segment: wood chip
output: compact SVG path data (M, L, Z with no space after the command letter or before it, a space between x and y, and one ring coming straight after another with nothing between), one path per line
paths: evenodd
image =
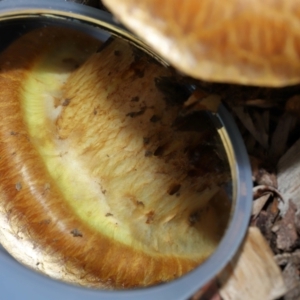
M249 106L261 108L271 108L277 106L277 104L276 102L264 99L252 99L245 101L244 105Z
M184 104L184 106L190 113L191 109L193 111L206 111L217 112L219 107L221 103L221 98L219 95L213 94L208 94L210 95L205 94L202 90L198 89L195 90L195 91L188 99Z
M271 140L271 144L269 152L270 154L273 158L275 160L279 159L285 152L287 147L287 142L291 132L294 128L297 122L296 118L291 116L289 113L284 113L279 120L279 122L276 128Z
M284 297L284 300L299 300L300 296L300 285L299 278L300 280L298 268L294 263L290 262L291 263L288 263L283 272L283 277L287 290L288 291Z
M254 123L250 114L246 111L245 111L243 107L232 107L233 110L236 115L239 119L240 121L256 140L264 149L268 149L268 134L265 130L265 126L257 128L254 124ZM263 119L261 115L259 122L261 124L263 123ZM256 118L258 118L258 115L256 115Z
M273 199L273 200L269 206L267 208L267 212L270 216L272 222L274 223L279 216L279 210L278 205L280 202L280 201L276 195Z
M270 198L272 194L272 193L269 192L256 199L253 203L252 210L252 217L255 219L261 211L267 202Z
M271 186L263 185L258 185L260 186L255 186L253 189L253 198L256 199L267 193L274 193L276 195L284 202L284 198L282 194L275 188Z
M298 234L300 237L300 211L298 208L295 215L295 220L294 220L295 222L295 226Z
M202 100L201 103L205 108L206 110L217 113L219 107L221 103L221 98L220 96L215 94L212 94Z
M300 248L292 253L284 253L275 255L274 260L275 258L276 263L280 266L284 266L291 262L299 266L300 266Z
M250 160L252 172L252 180L258 185L264 185L273 187L277 189L278 188L277 177L274 172L267 171L265 167L264 166L262 161L252 156L249 156Z
M253 153L255 149L256 144L257 142L253 136L249 134L250 135L247 135L244 139L245 145L248 151L248 153Z
M274 259L273 254L267 243L260 232L258 228L250 227L245 240L239 251L225 269L219 274L218 278L221 285L220 292L221 297L225 300L247 300L260 299L269 300L276 299L284 295L286 291L286 289L281 272Z
M278 185L277 181L277 177L274 173L270 173L264 169L260 169L257 178L256 176L256 181L258 185L264 185L272 187L276 189L277 189Z
M298 118L299 120L300 118L300 95L295 95L292 97L290 97L286 103L285 110L286 108L286 111L292 114Z
M295 222L295 217L296 209L297 209L295 205L291 200L289 203L289 208L284 216L275 226L277 226L272 231L276 233L277 237L276 244L277 242L277 248L284 251L291 251L295 246L297 242L298 238Z
M219 293L219 288L216 280L215 279L213 280L207 284L192 296L189 300L221 300L221 297Z
M264 211L261 211L257 218L252 220L251 224L252 226L256 226L258 228L270 245L272 244L272 241L274 234L272 233L273 219L272 215L268 213L269 212L262 210Z
M284 155L279 161L277 166L278 172L277 176L278 184L278 188L279 192L285 196L285 202L278 204L281 211L281 215L284 215L287 210L289 206L288 202L292 199L296 206L299 211L300 207L300 179L299 181L300 175L300 138Z
M266 148L268 146L269 142L269 134L267 130L265 129L268 127L265 123L264 115L261 112L255 111L253 112L252 113L252 117L256 130L260 133L258 133L263 142L263 144L265 147Z
M263 117L265 128L265 130L268 134L270 129L270 127L269 129L270 125L270 112L271 111L267 110L263 112Z
M249 156L251 166L252 174L252 180L258 185L265 185L270 186L276 189L278 188L277 177L275 173L273 172L267 171L265 167L263 166L263 162L255 157L251 156Z

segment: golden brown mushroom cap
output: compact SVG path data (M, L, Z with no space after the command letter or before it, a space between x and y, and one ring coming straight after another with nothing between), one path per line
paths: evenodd
M104 0L105 5L111 10L116 17L180 71L196 78L211 81L264 86L281 86L294 84L300 82L300 7L298 1L288 0L267 0L263 1L241 0L228 0L224 1L214 0Z
M198 157L204 133L195 131L191 132L177 131L171 126L181 107L164 101L164 94L156 87L158 78L170 76L170 71L140 55L136 54L128 43L116 40L99 49L99 41L68 29L40 28L25 35L13 43L0 57L0 242L14 257L27 266L57 279L89 287L104 288L126 288L151 285L171 280L193 269L213 252L219 241L226 226L230 207L215 179L222 181L225 174L212 172L197 176L189 173L200 171L201 162Z

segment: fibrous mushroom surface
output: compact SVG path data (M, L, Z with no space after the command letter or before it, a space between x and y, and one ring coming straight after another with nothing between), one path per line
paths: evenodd
M27 34L11 45L0 57L0 141L0 242L17 259L28 266L55 278L89 287L122 288L150 285L171 280L188 272L205 260L216 248L225 230L230 210L230 203L223 187L230 179L228 165L216 148L210 144L218 138L214 128L188 130L172 126L182 107L182 103L170 100L162 89L163 82L172 78L172 73L122 40L112 40L101 46L99 41L68 29L54 28L40 28Z
M104 0L103 2L119 20L148 44L158 53L180 71L196 78L211 81L264 86L283 86L299 83L300 79L300 11L298 2L291 0L280 1L276 0L259 1L243 0L229 0L221 2L217 0L126 0Z

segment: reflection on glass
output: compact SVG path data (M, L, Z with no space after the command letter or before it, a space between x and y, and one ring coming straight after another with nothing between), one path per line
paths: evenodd
M2 142L0 167L7 172L6 181L0 182L3 192L1 206L10 208L9 226L13 229L2 242L16 258L31 267L58 279L90 287L105 288L133 288L167 282L188 272L200 264L212 254L223 236L229 219L231 207L231 176L226 154L210 114L203 110L190 112L183 109L183 105L190 97L191 91L188 79L176 74L127 42L102 32L90 35L66 26L53 26L50 21L24 23L23 20L5 24L16 30L9 36L4 34L5 48L0 57L0 93ZM14 182L15 190L3 188L10 182Z

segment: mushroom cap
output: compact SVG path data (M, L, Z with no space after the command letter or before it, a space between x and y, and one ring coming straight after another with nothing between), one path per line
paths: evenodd
M201 142L208 133L177 131L171 126L182 105L169 103L164 100L165 95L157 88L158 79L170 77L172 72L140 54L135 53L129 43L116 40L99 48L100 42L71 29L53 28L38 28L18 39L0 55L0 243L18 260L31 268L60 280L89 287L102 288L128 288L151 285L172 280L195 268L213 252L222 236L228 220L230 207L227 197L219 185L228 180L228 173L220 171L218 159L199 160L199 152L203 157L209 152ZM200 176L188 175L191 170L195 173L200 172Z
M291 0L269 0L263 1L241 0L229 0L223 1L211 0L104 0L102 1L121 22L136 34L172 65L180 71L198 79L210 81L274 87L296 84L300 82L300 11L298 2Z

